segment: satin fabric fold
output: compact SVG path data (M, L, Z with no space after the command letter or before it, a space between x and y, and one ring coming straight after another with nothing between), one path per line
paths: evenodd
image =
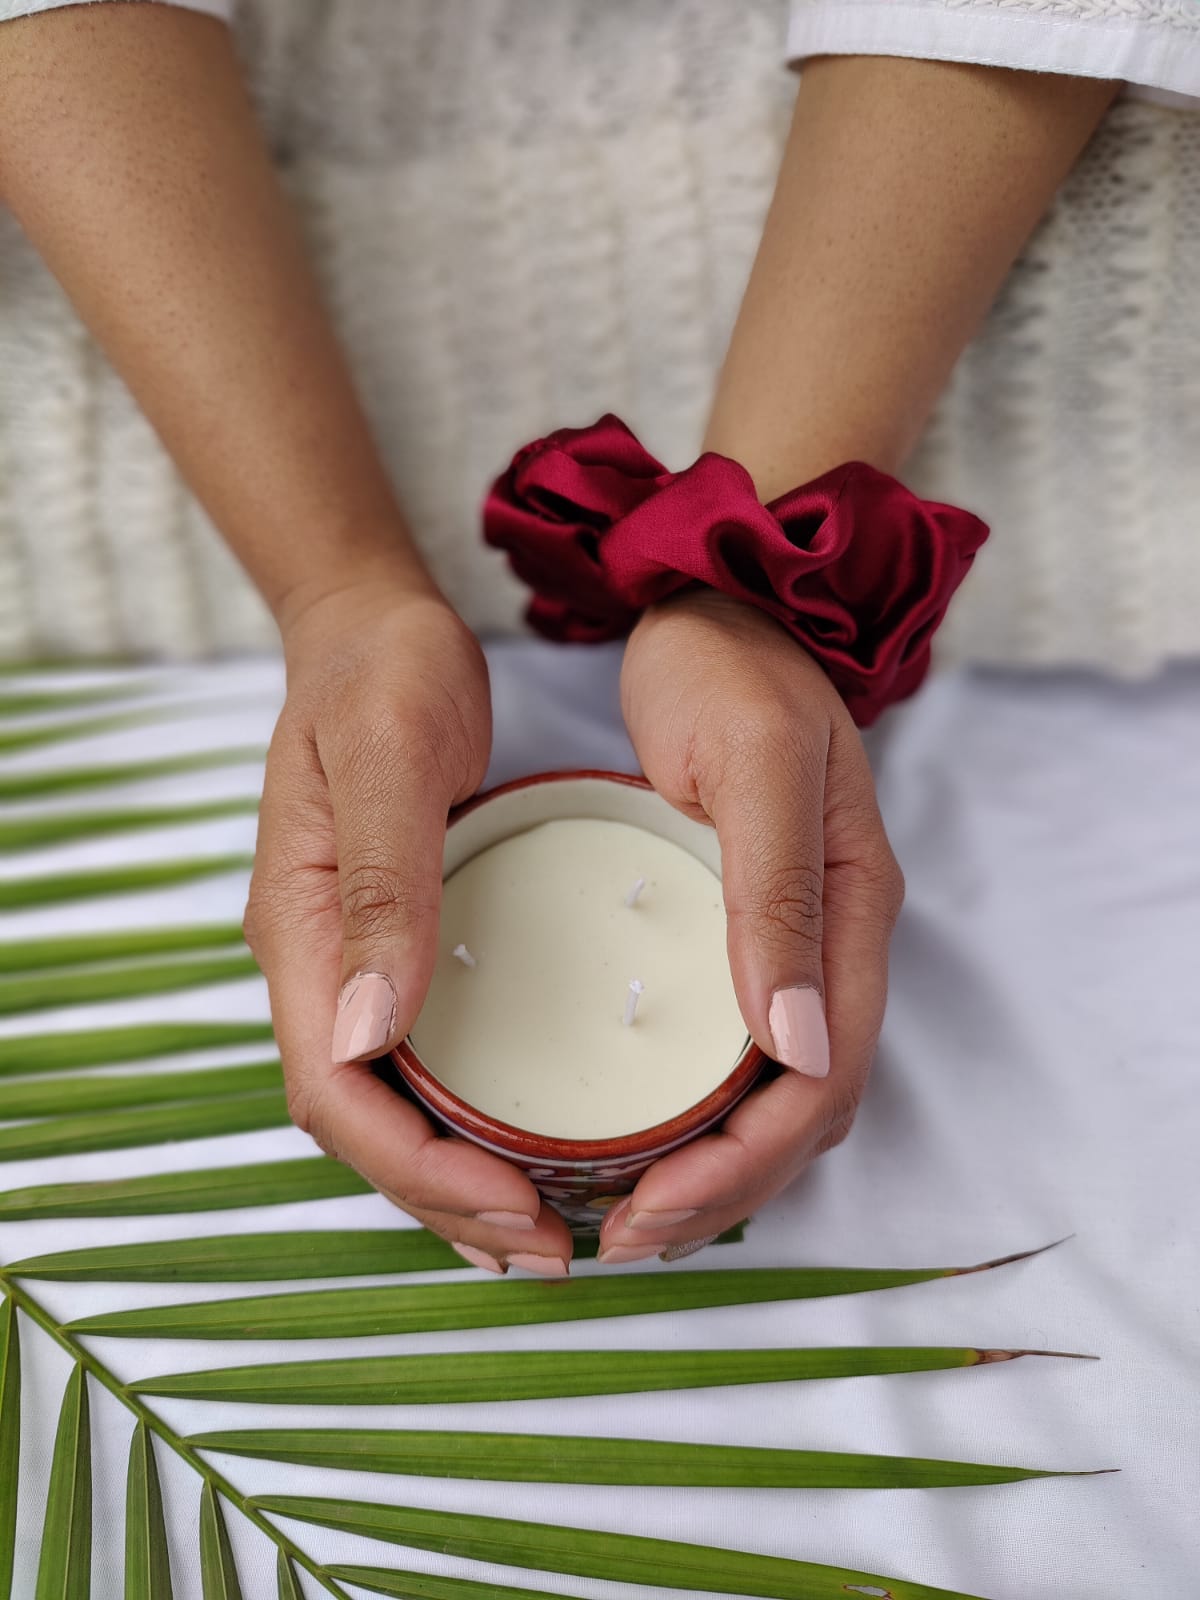
M521 449L490 490L484 505L484 538L507 553L514 572L535 591L526 615L532 627L547 638L568 642L598 642L625 636L644 609L694 583L712 587L769 613L823 666L859 726L870 725L886 706L913 693L929 670L931 637L989 530L976 516L952 506L920 499L895 479L862 462L847 462L763 506L745 469L727 457L707 452L682 473L672 473L650 455L618 417L606 415L590 428L562 429Z

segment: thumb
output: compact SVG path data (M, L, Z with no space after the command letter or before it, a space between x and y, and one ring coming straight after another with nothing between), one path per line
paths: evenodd
M724 768L708 808L720 839L731 973L741 1009L755 1043L782 1064L812 1078L826 1078L831 1064L822 967L825 747L814 740L797 745L794 736L764 742Z
M398 739L373 762L352 754L327 766L333 811L343 931L342 980L331 1043L335 1063L380 1056L405 1036L421 1008L434 969L442 882L442 855L447 816L453 797L434 764L404 763L406 740Z

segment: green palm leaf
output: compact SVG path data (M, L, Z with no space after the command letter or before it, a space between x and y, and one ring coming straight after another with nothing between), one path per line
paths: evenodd
M0 1310L0 1600L9 1600L13 1575L20 1451L20 1360L17 1310L14 1302L7 1298Z
M464 1268L463 1259L442 1238L423 1229L399 1226L391 1229L351 1230L320 1230L215 1236L184 1240L150 1241L66 1251L16 1262L8 1269L14 1276L81 1281L172 1282L249 1282L360 1276ZM596 1253L596 1240L580 1240L575 1256L585 1258ZM738 1242L743 1230L734 1228L713 1243ZM237 1071L264 1071L257 1069L230 1069L230 1076ZM220 1076L214 1072L194 1076ZM234 1168L228 1178L239 1176Z
M162 1498L151 1436L144 1421L139 1421L134 1431L130 1448L127 1481L125 1535L125 1600L172 1600L172 1587Z
M157 1144L171 1140L197 1139L284 1125L289 1121L286 1094L281 1090L262 1090L217 1100L199 1100L27 1122L0 1128L0 1162Z
M231 1167L169 1172L129 1178L33 1186L0 1194L0 1222L72 1217L107 1217L188 1214L253 1206L265 1206L372 1193L371 1186L351 1169L323 1155Z
M578 1600L577 1596L558 1591L552 1595L542 1590L533 1590L425 1573L410 1572L352 1565L338 1565L324 1569L330 1574L354 1585L401 1600Z
M784 1488L927 1488L1009 1483L1036 1478L1090 1474L887 1455L687 1443L643 1439L438 1431L357 1429L247 1429L204 1433L187 1441L195 1448L223 1454L333 1469L417 1476L520 1482L687 1487Z
M249 953L235 955L87 968L18 977L0 977L0 1015L104 1001L135 998L260 975L257 965Z
M99 932L38 939L0 941L0 974L5 974L120 960L148 954L162 955L172 952L192 952L244 943L240 924L213 924L184 927L170 927Z
M86 1373L82 1365L76 1364L68 1381L61 1409L51 1468L35 1600L89 1600L91 1572L91 1483L90 1428Z
M108 686L61 689L41 689L11 693L0 692L0 719L45 714L115 701L119 702L136 696L154 692L159 686L152 683L141 685L113 684Z
M84 812L49 812L0 821L0 852L26 850L67 842L121 833L144 831L255 813L259 804L256 799L239 797L227 799L152 808L91 810ZM0 733L0 749L5 736Z
M201 1573L203 1600L243 1600L233 1554L218 1497L211 1482L205 1481L201 1493L200 1516L200 1539Z
M0 912L71 901L76 902L97 897L156 890L236 871L249 870L254 858L247 854L202 857L10 879L0 884Z
M156 1241L62 1252L13 1263L8 1269L14 1276L77 1281L179 1282L251 1282L416 1272L465 1266L462 1258L441 1238L423 1229L397 1227L392 1229L311 1231L218 1236L185 1240Z
M1084 1360L1064 1352L943 1347L836 1347L832 1348L518 1351L492 1351L339 1359L219 1368L157 1376L132 1383L133 1392L147 1395L262 1404L359 1405L438 1404L569 1397L812 1380L964 1368L1040 1355Z
M898 1287L985 1270L1038 1252L1028 1252L970 1268L889 1269L848 1268L742 1269L672 1273L616 1273L565 1282L515 1281L465 1282L324 1290L152 1307L98 1314L70 1324L74 1332L119 1337L254 1339L332 1338L533 1324L843 1295Z
M124 710L26 727L0 729L0 753L11 753L54 743L60 743L169 723L176 726L185 721L212 716L227 717L233 707L228 699L203 700L186 698L161 701L148 707ZM273 703L273 696L264 695L255 697L265 705ZM244 710L247 703L244 697L238 701L237 710ZM137 692L145 693L150 686L143 686Z
M972 1596L897 1579L745 1551L562 1526L380 1504L273 1495L251 1502L261 1511L409 1547L517 1567L678 1589L767 1597L771 1600L845 1600L846 1593L880 1593L890 1600L980 1600Z
M0 775L0 801L28 800L90 788L122 786L230 766L261 766L266 751L256 746L209 750L130 763L57 768Z
M279 1548L277 1559L277 1600L304 1600L294 1569L284 1550Z
M218 1067L181 1072L145 1072L137 1075L66 1077L0 1084L0 1119L11 1120L118 1109L162 1103L231 1096L283 1086L278 1060L227 1067Z
M114 1028L0 1037L0 1077L62 1071L130 1062L180 1053L259 1043L273 1039L273 1027L268 1021L219 1022L146 1023Z

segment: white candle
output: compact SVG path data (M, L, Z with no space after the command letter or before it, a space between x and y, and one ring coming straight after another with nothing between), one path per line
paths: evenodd
M452 873L445 883L438 962L428 998L409 1037L425 1066L459 1097L497 1119L536 1133L571 1139L605 1139L663 1123L703 1099L731 1072L747 1042L728 967L720 883L712 871L684 848L642 828L615 821L572 818L543 823L486 848ZM645 985L634 1026L621 1025L631 973ZM637 877L646 877L648 891L633 910L625 904L626 889ZM469 970L452 953L461 944L478 962Z

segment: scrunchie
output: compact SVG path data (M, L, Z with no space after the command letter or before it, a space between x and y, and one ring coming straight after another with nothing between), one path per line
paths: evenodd
M729 458L708 452L682 473L672 473L648 453L621 420L609 414L587 429L563 429L524 447L491 488L483 508L486 541L507 552L514 572L535 591L526 616L532 627L549 639L593 643L625 636L643 609L697 582L724 592L775 617L824 668L860 727L918 688L929 667L931 638L989 529L976 516L951 506L920 499L895 479L859 461L840 466L763 506L745 469Z

